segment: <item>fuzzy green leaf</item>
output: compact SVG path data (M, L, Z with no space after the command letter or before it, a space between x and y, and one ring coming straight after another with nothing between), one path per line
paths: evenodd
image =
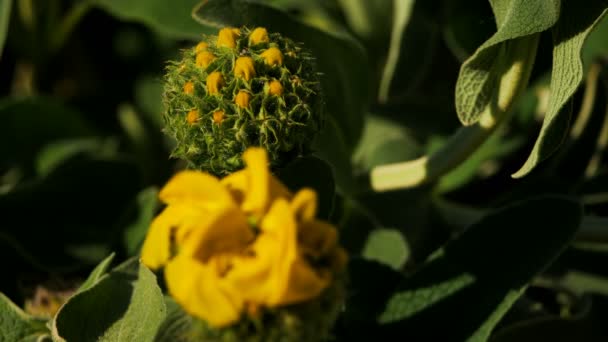
M191 16L192 9L201 1L197 0L183 0L176 2L172 2L161 0L132 0L128 1L118 0L90 0L92 4L105 10L112 15L124 20L142 23L154 30L173 38L182 39L189 39L196 40L201 38L201 34L206 33L210 33L211 29L196 23Z
M555 259L568 244L579 226L582 214L581 204L571 199L557 196L548 196L514 204L484 217L438 253L426 267L403 282L399 289L388 302L378 321L383 324L382 333L397 334L404 337L424 336L430 340L485 341L494 327L518 297L531 279ZM466 315L454 316L454 312L459 312L466 307ZM442 322L442 329L431 329L437 322Z
M43 336L49 334L49 331L46 326L44 320L39 320L29 315L17 306L8 298L4 294L0 293L0 341L13 342L32 342L36 341Z
M321 81L328 114L333 115L343 135L350 153L358 140L362 130L364 112L368 104L369 96L369 76L366 68L361 67L367 65L367 60L363 49L353 38L343 31L333 30L329 31L308 25L295 19L286 13L257 1L247 0L209 0L202 3L194 13L195 18L205 25L220 27L227 26L246 26L251 27L262 26L273 32L278 32L295 41L304 43L305 47L311 50L316 59L317 67L322 74Z
M1 58L4 45L7 37L11 11L12 0L0 0L0 58Z
M156 342L191 342L188 337L192 327L193 317L184 312L182 308L170 297L165 296L165 301L167 312L165 319L160 326L154 340Z
M55 340L60 342L67 341L96 341L100 342L107 341L153 341L158 328L165 317L166 309L162 293L157 284L156 276L136 259L131 259L118 267L106 275L90 288L75 295L60 309L53 323L52 333Z
M608 3L602 0L589 0L582 6L571 1L563 1L560 19L553 29L553 62L550 87L551 93L547 110L540 133L530 154L522 167L511 176L519 178L531 172L536 165L551 155L560 145L568 130L571 113L571 109L567 104L583 79L583 63L581 59L581 51L585 41L596 25L606 13L608 8Z
M409 247L402 233L394 229L376 229L370 233L362 253L363 257L367 259L374 260L387 265L395 269L401 268L405 263L409 255Z
M115 255L116 254L112 253L106 258L97 265L89 275L85 281L81 284L77 291L79 293L85 291L94 286L103 275L105 275L113 260Z
M461 67L456 87L456 108L460 121L466 125L471 125L477 122L485 108L490 105L499 89L500 76L516 62L519 56L510 52L508 41L524 37L547 30L556 23L559 15L559 0L511 0L509 1L491 1L497 25L497 32L480 46L472 57L466 60Z

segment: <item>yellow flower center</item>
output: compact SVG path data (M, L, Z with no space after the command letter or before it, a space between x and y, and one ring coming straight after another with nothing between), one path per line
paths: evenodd
M221 88L224 84L224 82L222 74L218 71L213 72L207 76L206 81L206 85L208 93L212 95L218 94Z
M247 92L242 90L236 95L235 100L234 100L238 107L243 108L248 108L251 97L251 95Z
M268 33L266 29L262 27L258 27L252 31L249 37L249 45L255 45L261 43L269 42L269 38Z
M188 112L186 119L188 123L188 124L192 125L197 122L199 118L199 114L198 110L192 110Z
M220 47L224 47L234 49L236 46L236 38L240 35L240 31L235 28L231 28L227 27L229 28L224 28L219 31L217 42L217 46Z
M208 65L212 63L215 59L216 58L214 54L208 51L202 51L202 52L197 53L195 62L198 67L206 68Z
M194 86L193 82L189 81L184 84L183 91L184 93L190 95L194 94Z
M268 85L268 92L270 95L274 95L278 96L282 95L283 91L283 87L279 81L277 80L272 80Z
M220 110L218 110L213 113L213 122L216 124L220 124L223 122L225 115L224 111Z
M235 63L234 70L235 76L243 78L248 81L255 76L254 60L250 57L238 57Z
M259 55L264 58L266 64L271 66L278 65L282 65L283 61L283 56L281 52L278 48L274 47L270 47L262 53Z

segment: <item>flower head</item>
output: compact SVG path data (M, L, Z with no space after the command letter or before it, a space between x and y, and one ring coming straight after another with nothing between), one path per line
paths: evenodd
M302 45L276 33L271 33L261 26L251 30L245 27L239 29L228 27L219 30L218 35L204 35L201 42L189 49L183 50L182 59L168 63L163 94L163 132L171 137L175 142L172 156L186 161L189 167L223 176L243 168L242 152L248 147L257 146L266 148L272 167L283 167L297 156L309 155L313 150L312 143L324 124L324 108L319 74L316 70L313 56ZM194 126L183 119L192 108L199 110L199 118ZM296 51L298 55L288 56L288 51ZM214 113L219 110L223 111L224 117Z
M168 206L152 223L142 249L141 257L144 264L153 269L164 267L167 285L170 293L186 312L205 321L212 327L221 328L234 323L253 308L278 308L315 299L329 286L343 266L344 251L337 245L337 231L332 225L316 219L316 193L309 189L303 189L294 195L269 172L266 152L260 148L250 148L243 154L247 167L220 180L208 174L196 171L184 171L174 176L160 192L159 197Z

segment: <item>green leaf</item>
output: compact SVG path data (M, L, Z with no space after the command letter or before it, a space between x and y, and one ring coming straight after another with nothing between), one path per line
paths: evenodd
M112 253L106 258L97 265L89 275L85 281L81 284L77 291L79 293L87 290L95 285L103 275L105 275L113 260L115 255L116 254Z
M391 6L387 1L350 0L349 0L337 0L351 29L360 37L366 40L370 40L379 37L386 29L390 28L390 23L386 19L391 15L391 11L396 12L393 8L395 5Z
M608 41L608 17L604 16L596 25L585 41L584 45L583 45L581 57L583 61L583 65L586 71L595 58L604 56L604 57L608 56L608 44L605 43Z
M583 64L581 58L581 50L587 37L596 25L607 12L608 4L601 0L591 0L581 6L570 1L563 1L561 10L563 14L553 30L553 62L550 87L551 91L548 108L540 133L530 154L522 167L511 176L515 178L520 178L526 175L540 162L549 157L559 146L566 135L570 120L571 110L567 104L583 79Z
M1 58L3 49L8 33L11 11L12 0L0 0L0 60Z
M294 193L305 187L312 188L317 193L318 199L318 217L327 220L330 216L333 210L335 191L335 184L333 174L331 168L327 163L320 159L315 157L305 157L297 159L279 171L278 175L282 182Z
M481 115L488 106L508 107L510 103L499 103L503 102L509 102L513 99L505 101L499 98L497 103L493 103L496 99L496 94L501 86L505 88L513 87L505 96L514 97L524 87L527 81L520 84L508 84L500 77L510 72L514 72L513 67L522 62L526 64L522 66L522 73L531 68L533 60L521 61L522 53L527 53L513 46L519 40L526 37L546 30L553 26L557 21L559 13L559 0L512 0L510 1L491 1L497 25L497 32L480 46L472 57L466 60L461 67L456 87L456 108L460 121L466 125L471 125L479 121ZM509 41L513 41L512 45Z
M366 121L362 136L356 149L353 155L353 162L365 170L369 170L376 166L391 163L413 159L420 156L421 149L419 144L412 136L408 129L393 121L376 115L369 115Z
M400 269L405 263L409 256L409 247L403 235L398 230L392 229L377 229L372 231L368 237L367 241L362 253L363 257L370 260L374 260L387 265L395 269Z
M393 0L393 25L389 50L387 60L384 68L379 91L379 97L382 102L386 102L388 100L390 87L394 77L401 51L401 46L406 28L410 20L411 15L413 11L415 0Z
M93 129L83 119L81 114L50 98L7 99L0 101L0 166L6 164L11 166L15 163L30 162L46 143L62 139L93 136Z
M138 252L143 242L158 207L158 188L154 187L150 187L141 191L137 196L136 200L137 212L134 219L124 230L124 235L123 239L125 248L128 255L133 256Z
M304 43L305 47L311 50L321 73L321 81L327 108L327 113L333 116L341 133L332 132L329 134L342 134L349 155L358 140L362 130L364 114L369 101L369 81L368 68L361 67L367 65L366 56L362 48L353 38L343 31L334 30L330 31L307 25L293 18L286 13L262 3L250 0L209 0L202 3L195 11L194 15L201 23L218 27L227 26L247 26L252 27L261 26L266 27L269 31L278 32L295 41ZM327 125L325 130L331 129Z
M102 342L129 341L153 341L158 328L165 317L166 309L162 293L157 284L156 276L136 259L131 259L104 276L92 287L73 296L61 308L53 322L52 331L55 341L77 341L81 342L94 341Z
M36 341L43 336L49 334L49 331L46 326L44 320L39 320L27 314L17 306L8 298L4 294L0 293L0 341L13 342L32 342Z
M193 9L201 0L182 0L178 2L170 2L162 0L132 0L128 1L118 0L89 0L92 4L105 10L112 15L124 20L142 23L154 30L173 38L180 39L189 39L196 40L201 38L201 34L210 34L212 30L197 23L192 18L191 14Z
M154 340L156 342L190 342L188 335L192 328L193 317L185 313L182 309L171 297L165 296L165 302L167 309L166 317L160 326Z
M486 216L476 223L443 249L422 269L411 277L404 279L398 290L388 302L379 319L382 334L397 334L403 337L425 336L428 340L485 341L496 324L519 296L531 279L550 264L568 244L579 226L582 214L581 204L571 199L559 196L545 196L511 205ZM461 312L466 307L466 315L453 316ZM435 329L437 322L441 322L441 329Z
M115 157L118 153L118 142L114 139L109 138L104 140L99 138L74 138L55 141L49 143L44 146L37 155L36 160L36 170L38 175L42 176L46 175L63 163L72 158L83 155L94 156L105 158Z

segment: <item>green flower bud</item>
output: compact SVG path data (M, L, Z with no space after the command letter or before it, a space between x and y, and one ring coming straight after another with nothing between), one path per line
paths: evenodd
M167 68L163 97L165 108L163 115L166 133L176 140L176 147L172 155L186 160L191 168L207 171L217 175L226 175L243 167L241 153L250 146L262 146L268 151L271 166L279 167L290 162L293 158L310 153L312 141L321 128L323 121L323 104L318 74L315 69L313 57L302 46L276 33L269 33L263 28L249 29L225 28L220 31L218 36L207 36L193 48L183 51L182 60L170 62Z

